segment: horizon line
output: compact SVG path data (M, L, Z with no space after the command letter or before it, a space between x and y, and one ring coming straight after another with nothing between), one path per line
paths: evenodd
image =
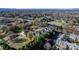
M70 10L75 9L79 9L79 8L1 8L0 9L58 9L62 10L63 9L63 10L68 9Z

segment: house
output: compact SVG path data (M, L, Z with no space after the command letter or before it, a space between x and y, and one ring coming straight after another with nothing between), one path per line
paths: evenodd
M69 37L71 41L72 39L72 42L79 42L79 35L75 34L70 34Z

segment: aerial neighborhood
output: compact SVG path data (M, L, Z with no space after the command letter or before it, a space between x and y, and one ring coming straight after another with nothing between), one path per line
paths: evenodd
M0 50L79 50L79 9L75 9L69 10L70 9L65 10L61 9L56 10L58 9L0 9Z

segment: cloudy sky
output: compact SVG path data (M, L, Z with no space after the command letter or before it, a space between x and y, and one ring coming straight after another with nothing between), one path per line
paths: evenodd
M79 8L79 0L0 0L0 8Z

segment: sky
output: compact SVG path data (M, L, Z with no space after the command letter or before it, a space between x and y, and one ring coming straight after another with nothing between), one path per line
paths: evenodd
M79 8L79 0L0 0L0 8L19 8L17 9L22 8L24 9L25 8Z

